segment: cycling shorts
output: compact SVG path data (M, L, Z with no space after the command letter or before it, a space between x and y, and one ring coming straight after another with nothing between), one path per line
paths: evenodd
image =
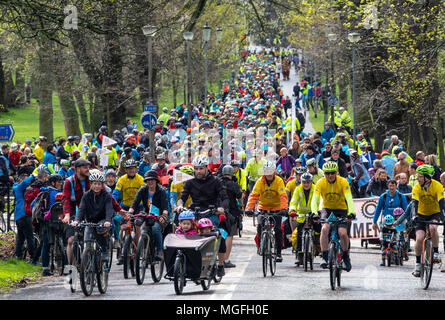
M425 222L430 222L434 220L438 221L437 222L441 221L441 213L434 213L436 214L428 215L429 216L417 214L415 229L416 231L421 230L425 232L426 230L426 226Z
M348 212L347 210L339 209L323 209L321 215L321 219L328 219L331 214L333 214L338 218L343 218L347 216ZM348 228L350 224L351 223L345 222L343 222L338 225L340 229L341 228ZM322 224L324 224L329 222L325 222Z

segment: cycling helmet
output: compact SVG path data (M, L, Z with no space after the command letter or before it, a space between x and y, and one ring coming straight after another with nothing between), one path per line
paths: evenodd
M389 215L386 215L383 220L384 220L384 224L387 225L393 225L394 221L394 220L393 216Z
M150 157L150 153L148 152L144 152L143 155L144 160L145 159L149 159Z
M307 172L307 168L302 166L303 167L299 167L295 168L295 173L299 174L303 174Z
M238 160L232 160L230 164L232 167L235 166L240 167L241 165L240 161Z
M222 170L222 174L225 175L232 175L234 174L234 170L232 166L230 165L225 165Z
M161 139L162 138L162 134L158 132L158 133L155 134L155 139Z
M206 218L203 218L198 221L198 227L199 229L208 227L212 227L213 229L213 225L210 219Z
M47 137L43 136L39 136L39 141L43 141L46 142L47 141Z
M10 147L11 147L11 151L14 151L18 149L18 144L14 142L15 143L12 143Z
M193 212L189 210L187 210L182 212L181 212L178 217L178 219L179 221L189 219L193 221L195 221L195 216Z
M105 174L100 171L96 169L92 169L94 170L90 170L89 181L92 182L100 182L105 183Z
M301 181L313 181L313 177L312 174L311 174L307 172L305 173L301 176Z
M157 155L157 160L165 160L165 155L162 153Z
M117 176L117 175L114 169L111 169L107 170L107 171L105 175L107 176L111 175L115 177Z
M393 214L395 217L398 216L402 215L404 212L403 208L399 207L398 207L393 210Z
M125 161L125 168L133 167L137 167L138 166L137 162L133 159L129 159Z
M415 170L420 174L428 177L431 179L434 174L435 171L433 166L426 164L420 166Z
M263 165L263 170L265 175L270 175L274 174L275 170L276 170L276 166L274 162L272 161L268 161L264 164Z
M315 158L312 158L306 161L306 165L307 167L311 166L315 166L316 165Z
M63 181L63 179L61 175L57 174L52 174L48 179L48 181L50 184L54 182L55 183L59 181Z
M63 199L63 194L64 193L61 192L57 193L55 197L55 201L62 201Z
M68 136L67 140L69 141L67 142L71 142L75 140L74 137L75 136Z
M199 155L193 159L192 163L194 167L208 166L209 162L209 160L207 156L205 155Z
M187 174L192 175L194 174L194 169L193 167L189 165L185 165L178 169L182 172Z
M131 153L132 152L132 148L130 147L125 147L124 149L124 153L127 154Z
M42 164L38 166L37 171L38 172L40 173L41 172L45 170L48 171L48 169L46 165Z
M338 170L338 166L336 162L332 161L327 161L323 166L323 168L322 168L325 173L330 172L337 172Z
M70 166L70 161L66 159L62 159L60 162L62 166L65 165L66 166Z

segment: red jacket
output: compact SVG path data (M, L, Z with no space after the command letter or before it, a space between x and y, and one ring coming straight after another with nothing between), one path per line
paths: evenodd
M16 150L18 151L11 151L9 154L9 160L14 166L18 166L20 163L20 159L23 154L20 150Z

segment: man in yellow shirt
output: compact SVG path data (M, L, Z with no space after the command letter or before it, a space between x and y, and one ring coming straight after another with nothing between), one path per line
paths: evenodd
M280 177L276 175L276 169L275 162L271 161L267 161L263 166L264 175L257 181L251 193L250 193L246 207L246 214L250 216L253 215L253 209L258 201L258 209L262 210L275 211L287 210L288 206L288 199L285 190L284 182ZM275 221L274 226L277 250L277 255L276 262L282 262L281 252L282 246L281 215L275 215L274 218ZM258 219L257 233L260 241L260 237L262 229L262 221L264 217L260 215Z
M42 164L42 162L46 148L46 146L47 138L44 136L40 136L39 138L39 142L36 146L34 150L34 153L36 157L40 164Z
M323 201L322 219L327 219L332 214L339 218L346 217L351 219L355 218L353 200L349 184L346 179L338 175L338 166L336 162L328 161L323 165L323 169L325 176L317 182L311 204L312 211L317 218L320 201L321 197ZM349 243L349 239L347 231L348 223L345 222L338 225L338 233L340 240L345 271L349 272L351 268L348 249ZM330 228L329 223L324 223L321 232L321 245L323 262L320 266L325 270L328 266L329 232Z
M415 220L416 240L415 248L416 260L415 268L412 274L416 277L420 277L421 269L421 258L423 243L425 236L427 222L437 222L444 219L445 210L444 189L440 182L432 179L435 171L433 166L429 165L421 165L416 169L418 182L414 187L412 191L412 203ZM429 227L433 244L433 259L434 263L440 262L438 250L439 242L439 235L437 231L437 225L430 224Z

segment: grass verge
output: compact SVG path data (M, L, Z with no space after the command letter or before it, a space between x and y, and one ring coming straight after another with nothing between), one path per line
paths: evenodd
M9 291L14 288L24 287L28 283L36 280L41 278L41 266L35 266L24 261L16 258L12 258L7 260L0 262L0 293L4 293Z

